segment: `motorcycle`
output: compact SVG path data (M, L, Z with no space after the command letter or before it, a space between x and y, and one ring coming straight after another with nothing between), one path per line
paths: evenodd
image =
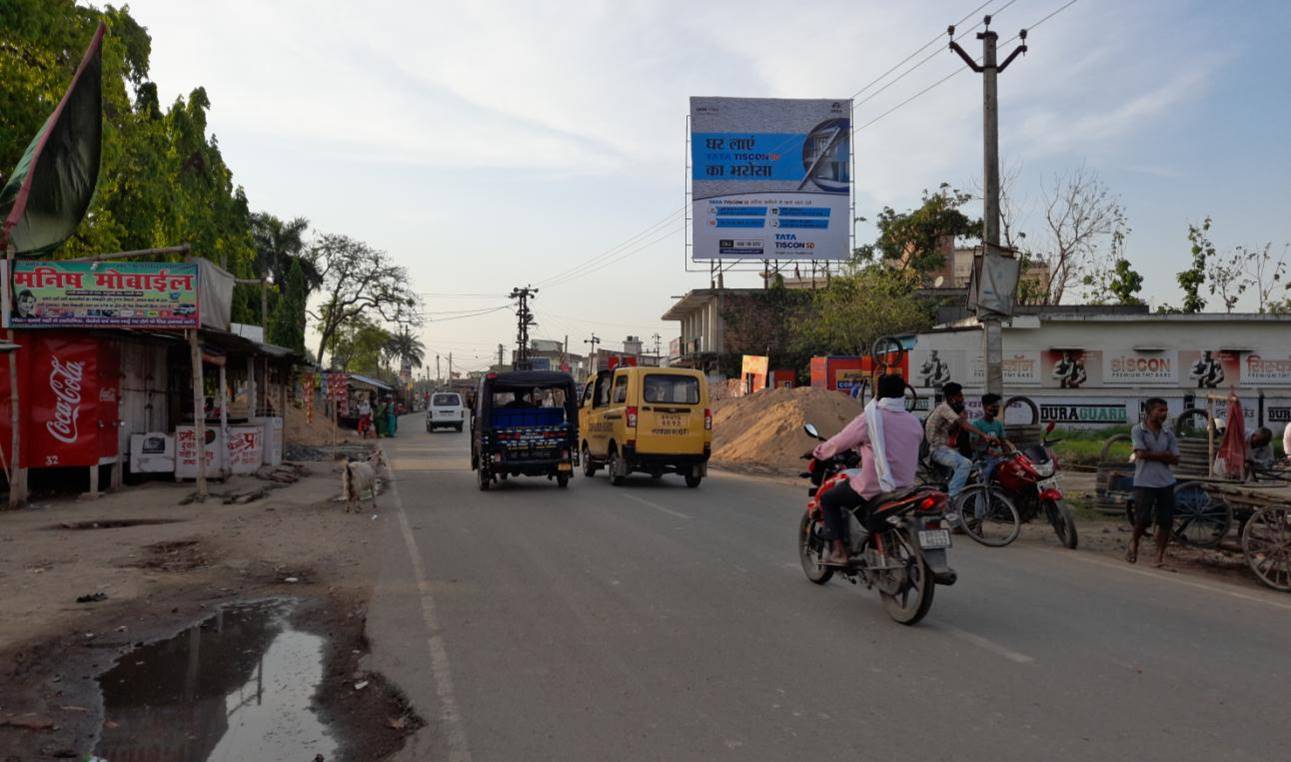
M826 566L822 562L830 546L824 535L824 520L820 497L848 478L846 470L860 466L860 455L851 450L824 461L803 455L811 464L802 476L811 480L808 503L799 528L798 544L801 565L809 581L824 586L837 571L854 584L858 581L879 592L884 609L893 620L911 626L924 618L932 605L935 585L954 585L958 574L948 566L947 553L952 541L946 519L947 496L942 492L922 484L883 494L870 502L868 512L855 507L848 514L848 563L846 567ZM824 441L812 424L804 425L805 432L816 439Z
M1003 456L992 475L992 484L1006 492L1016 508L1020 521L1024 523L1036 518L1042 511L1054 529L1060 542L1069 549L1076 549L1078 541L1077 531L1072 512L1064 501L1057 477L1058 461L1051 447L1058 441L1046 438L1055 428L1051 421L1046 430L1046 437L1041 444L1014 451Z

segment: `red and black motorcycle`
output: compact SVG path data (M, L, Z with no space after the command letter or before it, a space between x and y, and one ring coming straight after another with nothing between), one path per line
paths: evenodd
M891 618L902 624L913 625L922 619L931 607L935 585L952 585L957 579L956 572L947 565L947 552L951 544L950 530L944 522L948 497L942 492L926 485L918 485L880 495L871 501L868 510L855 509L849 513L848 565L844 567L825 566L822 562L830 543L824 536L824 520L819 497L848 478L846 470L860 466L860 456L854 450L825 461L803 456L812 462L803 477L811 480L808 505L800 523L798 545L802 568L810 582L823 585L837 572L853 583L860 581L868 588L877 588L885 610ZM813 425L807 424L803 429L813 438L822 439Z
M1015 506L1020 522L1025 523L1035 518L1042 512L1053 527L1061 544L1070 549L1075 549L1078 543L1077 530L1071 510L1064 501L1057 477L1058 461L1051 446L1059 440L1047 439L1054 427L1051 421L1046 430L1046 437L1042 443L1007 453L997 465L992 478L992 486L1004 491Z

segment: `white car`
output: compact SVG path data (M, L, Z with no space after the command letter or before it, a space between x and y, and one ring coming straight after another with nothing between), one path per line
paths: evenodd
M467 420L467 412L460 394L452 392L440 392L432 395L431 400L426 412L426 431L431 432L440 427L450 427L461 433Z

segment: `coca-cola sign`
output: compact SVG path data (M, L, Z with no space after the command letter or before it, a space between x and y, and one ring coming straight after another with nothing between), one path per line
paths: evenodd
M63 362L56 356L50 356L51 370L48 378L49 388L55 399L54 417L46 423L46 429L52 437L65 444L74 445L78 437L78 426L79 410L82 400L82 383L84 376L84 362Z
M24 460L30 467L87 466L98 464L101 455L99 439L100 404L104 384L100 383L99 342L93 338L56 333L32 332L24 343L24 349L30 348L23 403L28 416L25 426Z

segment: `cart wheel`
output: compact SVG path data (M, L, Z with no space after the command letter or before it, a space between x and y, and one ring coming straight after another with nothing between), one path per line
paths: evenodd
M1213 498L1199 482L1184 482L1174 488L1175 510L1172 532L1176 540L1184 544L1201 548L1215 548L1228 533L1232 524L1232 513L1229 505Z
M1256 575L1268 586L1284 592L1291 592L1291 511L1283 507L1266 507L1256 511L1246 523L1242 533L1242 547L1248 563Z
M1194 408L1183 411L1175 420L1174 430L1176 437L1182 438L1187 437L1206 437L1209 421L1209 415L1205 409Z

